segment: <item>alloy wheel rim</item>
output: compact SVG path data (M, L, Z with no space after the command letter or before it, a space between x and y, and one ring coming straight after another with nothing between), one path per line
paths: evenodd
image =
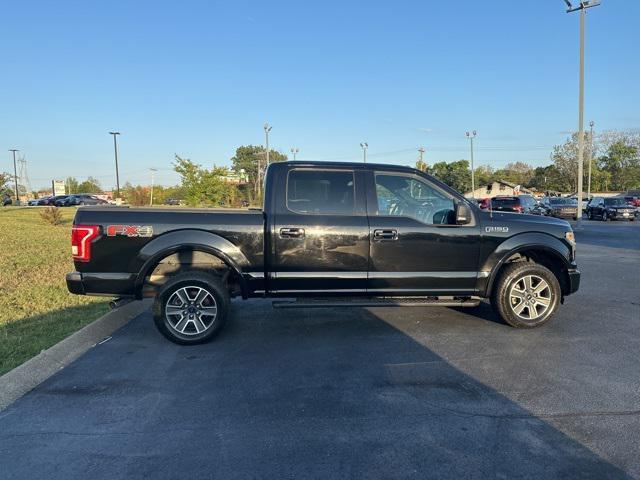
M550 286L546 280L536 275L526 275L521 277L512 284L509 294L509 303L513 313L523 320L530 321L536 320L544 317L551 307L552 303L552 294Z
M211 293L202 287L196 286L186 286L177 290L170 296L165 308L165 316L168 325L171 329L180 334L189 336L201 334L208 330L215 322L217 315L217 304L215 299Z

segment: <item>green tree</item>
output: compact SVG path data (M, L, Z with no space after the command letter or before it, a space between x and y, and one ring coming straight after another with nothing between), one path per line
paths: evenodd
M598 160L598 167L610 174L610 189L624 191L640 186L640 163L639 148L622 139L616 141L609 146L605 155L601 156Z
M246 177L248 182L248 188L243 188L243 193L251 203L257 203L261 200L258 196L259 189L259 183L263 180L266 160L266 150L260 146L248 145L246 146L241 146L237 148L235 154L231 159L233 171L239 175L243 172ZM269 159L270 163L285 161L287 160L287 155L270 149L269 154ZM260 169L260 176L258 174Z
M416 160L415 168L423 172L427 172L429 167L428 166L426 162L423 161L425 160L418 160L417 162Z
M534 168L526 163L517 161L517 162L508 164L502 169L497 170L494 175L496 179L504 180L516 184L524 186L529 186L534 176Z
M474 178L476 189L478 186L490 184L495 179L495 171L491 166L487 165L481 165L475 169L474 174Z
M67 194L78 193L86 193L79 190L79 184L78 180L74 177L68 177L65 181L65 189Z
M174 165L174 170L181 176L182 186L186 202L191 206L210 205L216 206L222 204L228 205L234 203L237 193L235 185L225 180L230 173L228 169L214 166L210 171L206 169L188 159L184 159L177 155Z
M73 191L73 193L101 193L102 189L98 180L91 176L77 186L77 190Z
M471 189L471 172L469 166L469 162L466 160L460 160L458 161L449 163L443 162L439 162L430 167L428 172L446 184L458 191L464 193Z
M563 188L562 190L575 192L577 190L578 152L578 134L575 133L561 145L554 146L551 156L553 163L557 170L564 179L568 188ZM588 132L584 133L584 149L583 160L586 162L584 166L588 166L588 160L592 154L592 150ZM594 146L593 150L597 150L597 145L594 138ZM583 169L586 173L587 168Z
M9 173L6 173L0 172L0 196L8 195L12 195L12 190L10 186L10 184L12 177Z
M150 201L150 190L148 187L144 187L140 185L134 186L128 182L127 182L121 190L121 194L127 203L134 206L138 206L149 205Z

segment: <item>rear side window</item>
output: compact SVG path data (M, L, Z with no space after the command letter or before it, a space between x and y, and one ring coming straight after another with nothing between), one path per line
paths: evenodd
M350 215L354 213L354 175L352 171L313 170L293 170L289 172L287 184L287 208L294 212L304 214L331 214Z

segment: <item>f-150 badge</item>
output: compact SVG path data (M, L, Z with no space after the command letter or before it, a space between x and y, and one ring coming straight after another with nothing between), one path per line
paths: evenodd
M502 233L506 233L509 231L509 227L503 226L486 226L485 228L485 232L490 233L497 232Z
M153 226L120 225L108 225L106 231L108 236L112 237L120 235L130 237L153 237Z

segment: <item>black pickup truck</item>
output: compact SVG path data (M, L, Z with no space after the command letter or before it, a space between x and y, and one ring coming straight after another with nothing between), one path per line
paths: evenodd
M155 297L154 316L157 327L169 339L182 345L207 341L220 331L228 315L231 297L277 297L274 307L377 306L476 306L487 297L501 317L511 326L529 328L546 323L566 296L577 291L581 275L576 267L574 233L566 221L548 217L484 211L433 177L408 167L353 163L297 162L272 163L266 173L264 210L198 209L163 209L112 207L82 207L77 211L72 232L72 249L76 271L67 275L67 286L71 293L129 298Z

